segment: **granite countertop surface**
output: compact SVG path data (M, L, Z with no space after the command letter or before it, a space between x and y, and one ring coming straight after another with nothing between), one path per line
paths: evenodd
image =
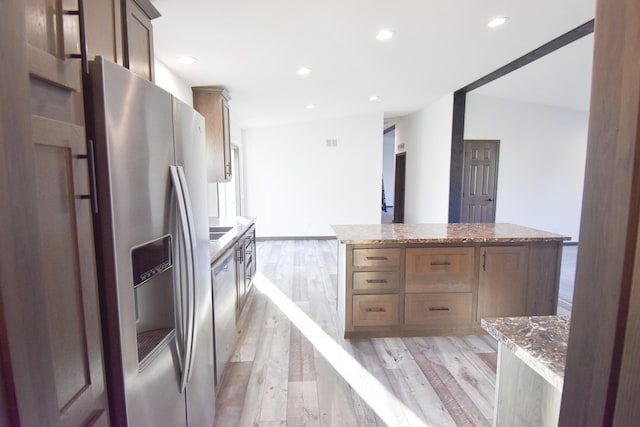
M512 242L541 242L570 240L570 237L518 225L505 223L455 223L451 224L381 224L359 225L331 225L336 234L338 239L341 243L352 244L411 243L459 243Z
M570 322L569 316L534 316L527 317L482 318L481 323L482 328L498 341L504 345L518 357L557 389L562 392Z
M210 262L212 264L217 261L220 257L224 255L227 250L233 247L238 240L255 222L255 218L238 216L231 217L209 217L209 227L233 227L233 229L228 232L220 239L209 242Z

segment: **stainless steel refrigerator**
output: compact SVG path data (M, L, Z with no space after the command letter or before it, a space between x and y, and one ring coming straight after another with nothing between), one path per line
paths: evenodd
M98 58L90 64L91 93L93 120L89 127L95 149L98 203L96 222L99 269L101 274L101 299L111 417L113 425L213 427L215 410L212 302L209 260L208 219L205 160L204 119L199 113L155 85L108 61Z

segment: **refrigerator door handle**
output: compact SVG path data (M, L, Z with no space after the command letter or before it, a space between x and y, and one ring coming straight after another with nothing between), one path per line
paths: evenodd
M191 257L190 261L192 274L190 277L190 293L192 298L189 302L191 305L189 312L190 314L188 323L187 338L187 362L186 383L190 380L193 368L197 334L196 324L197 314L198 288L197 284L198 282L198 263L196 255L197 251L197 242L195 230L195 218L191 206L192 206L185 174L182 166L178 166L177 169L180 180L185 203L188 226L190 234L191 249L190 251Z
M184 197L184 191L178 170L175 166L170 166L170 173L179 213L178 218L182 240L185 249L187 286L186 287L179 283L180 295L175 296L179 301L182 323L181 327L182 331L182 341L178 346L178 351L181 356L181 368L180 391L184 392L188 378L188 368L189 364L192 334L190 332L191 328L193 305L193 295L191 283L193 273L193 255L191 239L191 234L187 217L187 209ZM178 263L179 269L177 276L180 281L182 277L182 272L185 267Z

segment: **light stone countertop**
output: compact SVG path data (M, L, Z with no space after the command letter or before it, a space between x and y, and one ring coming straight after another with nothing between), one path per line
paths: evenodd
M558 390L562 392L570 322L569 316L533 316L531 317L519 317L485 318L481 319L481 327L511 351L519 358Z
M233 229L228 232L220 239L209 242L210 263L213 264L229 249L233 247L238 240L255 222L255 218L238 216L231 217L209 217L209 227L233 227Z
M422 243L454 243L517 242L545 242L570 240L570 237L518 225L505 223L455 223L451 224L380 224L358 225L331 225L340 243L351 244Z

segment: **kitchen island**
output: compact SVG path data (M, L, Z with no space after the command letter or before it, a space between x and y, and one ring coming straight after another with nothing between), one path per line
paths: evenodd
M339 321L346 337L403 336L465 334L481 332L480 321L481 317L494 317L556 314L562 246L569 237L512 224L483 223L479 224L389 224L367 225L332 225L338 240L338 283L337 306Z
M535 316L528 317L488 318L482 320L482 327L499 342L494 419L494 426L557 426L562 392L570 321L568 316Z

